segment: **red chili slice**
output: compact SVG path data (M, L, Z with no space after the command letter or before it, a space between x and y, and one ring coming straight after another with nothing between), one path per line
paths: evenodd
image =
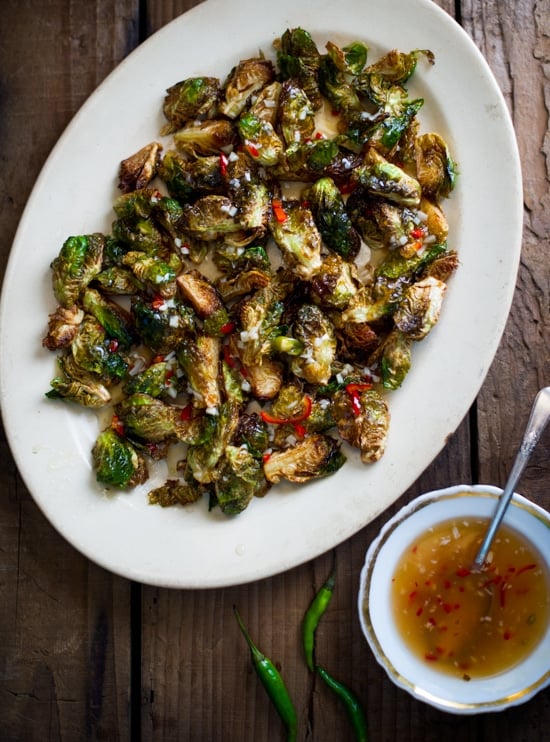
M304 400L305 403L304 407L304 411L293 417L287 418L276 417L265 411L261 411L260 415L265 422L278 425L285 424L293 424L300 423L307 419L311 413L313 404L312 399L309 395L305 395Z

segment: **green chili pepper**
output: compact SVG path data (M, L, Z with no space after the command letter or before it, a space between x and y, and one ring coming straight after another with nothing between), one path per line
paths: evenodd
M314 645L315 633L320 619L326 610L331 599L335 585L335 566L324 584L315 596L305 614L302 624L302 638L306 661L308 667L312 672L314 669Z
M357 697L351 690L341 683L330 676L326 670L320 666L315 669L327 685L341 699L344 704L356 738L357 742L367 742L368 737L367 732L367 720L365 714Z
M297 716L296 711L285 684L275 665L261 652L253 642L235 606L234 612L241 631L249 647L254 668L282 720L286 725L288 742L294 742L297 738Z

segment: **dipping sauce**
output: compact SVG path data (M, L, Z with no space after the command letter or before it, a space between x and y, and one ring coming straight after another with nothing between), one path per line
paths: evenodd
M392 603L397 627L410 649L420 658L438 670L467 680L497 674L515 665L530 653L545 633L550 615L550 601L549 576L539 552L515 531L505 525L500 526L482 571L474 574L470 569L488 525L488 518L461 518L443 522L425 532L408 547L401 558L392 579Z

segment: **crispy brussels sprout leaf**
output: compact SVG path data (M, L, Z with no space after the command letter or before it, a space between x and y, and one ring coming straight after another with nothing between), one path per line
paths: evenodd
M149 504L157 504L163 507L168 507L176 505L186 505L191 504L199 500L203 494L203 490L195 484L173 479L169 479L162 485L151 490L148 494L148 498Z

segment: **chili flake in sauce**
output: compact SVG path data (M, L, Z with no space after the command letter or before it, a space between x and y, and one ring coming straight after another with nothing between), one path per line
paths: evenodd
M470 568L489 523L485 518L462 518L443 522L423 533L402 555L392 579L392 600L397 627L410 649L428 664L448 674L455 674L466 679L490 676L512 667L529 654L544 635L550 616L549 576L536 549L515 531L505 525L501 526L481 573L473 573Z

